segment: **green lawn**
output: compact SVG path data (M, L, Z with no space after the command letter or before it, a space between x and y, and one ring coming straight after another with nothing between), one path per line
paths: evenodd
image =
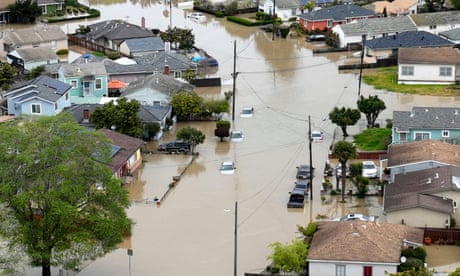
M387 67L372 69L368 69L364 70L363 75L363 81L367 84L379 89L395 92L407 94L429 95L438 96L460 96L460 87L457 85L406 85L397 83L397 66L390 66L392 67Z
M369 128L358 134L354 136L354 141L358 149L363 151L382 150L386 150L389 143L391 143L391 128Z

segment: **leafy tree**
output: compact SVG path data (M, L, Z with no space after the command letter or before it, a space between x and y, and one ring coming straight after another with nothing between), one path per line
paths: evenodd
M309 13L310 12L314 9L316 5L316 1L309 1L301 7L302 11L302 14L306 9Z
M187 92L183 91L185 92L180 92L174 96L171 101L172 108L175 115L177 116L178 120L189 120L193 114L201 114L203 111L203 99L194 92Z
M216 122L215 136L219 137L221 142L222 142L225 137L229 137L230 133L229 132L231 124L229 121L221 120L220 120Z
M193 153L194 153L194 149L196 145L204 143L205 138L206 136L199 130L195 128L189 127L185 127L178 131L175 138L189 142L191 144L192 152Z
M149 123L145 125L146 133L147 131L147 135L145 138L144 136L145 140L150 140L160 131L161 127L159 123Z
M0 227L1 235L9 241L11 246L22 246L31 261L31 265L42 267L42 275L51 276L51 265L75 265L85 258L101 256L112 250L121 242L124 235L130 233L131 222L125 213L129 203L127 191L122 187L121 182L113 177L113 173L108 165L111 161L111 143L102 133L79 126L69 113L62 113L56 116L0 124L0 197L0 201L3 206L0 211L3 217L7 215L13 223L8 227ZM103 190L96 189L96 185L103 186Z
M45 67L43 66L38 66L33 68L32 68L30 72L29 77L31 79L33 79L41 75L41 73L45 71Z
M163 41L171 43L171 47L176 49L178 48L184 50L188 50L193 48L195 40L195 38L193 34L191 29L183 29L175 27L171 29L170 25L167 30L164 32L160 33L160 37L161 37Z
M138 101L134 100L129 100L125 98L118 99L116 104L112 101L100 107L96 107L90 118L91 124L92 122L97 130L101 128L114 129L118 132L134 137L141 137L143 131L142 122L139 116L140 105Z
M376 96L369 95L369 97L365 99L362 95L357 102L358 110L363 113L365 114L368 123L366 127L371 128L375 127L375 122L378 116L382 111L386 109L386 107L384 101L378 98L377 94Z
M272 265L273 267L278 268L282 271L287 272L294 272L298 274L306 270L307 245L303 241L299 240L294 240L289 244L284 244L284 245L279 242L272 243L270 246L273 248L273 253L267 258L272 260L273 264Z
M338 160L341 164L342 168L347 168L346 167L346 165L347 161L356 158L357 154L357 152L356 147L351 143L347 141L343 140L339 141L334 145L332 153L337 156ZM345 202L345 192L346 174L346 170L342 169L342 173L341 180L342 186L341 190L342 198L342 202Z
M336 124L342 129L343 134L344 138L348 136L347 130L347 126L356 124L361 117L360 112L359 110L342 107L343 108L334 107L334 108L329 114L329 118L332 122Z
M220 117L221 113L229 112L230 108L230 103L226 100L209 100L204 102L204 108L208 114L215 115L218 114Z
M423 267L417 269L413 267L411 269L404 271L395 273L391 273L388 275L393 276L432 276L434 271L430 271L427 269Z
M383 18L384 17L388 17L387 10L385 6L382 13Z
M460 10L460 0L450 0L452 5L453 5L454 9L456 10Z
M18 0L13 4L9 5L8 8L10 12L10 23L34 23L37 17L39 17L42 13L41 8L38 6L37 1L29 0Z
M17 73L17 70L7 63L2 63L0 66L0 87L4 90L8 90L10 86L14 81L14 77Z
M455 271L448 274L450 276L460 276L460 267L457 267Z

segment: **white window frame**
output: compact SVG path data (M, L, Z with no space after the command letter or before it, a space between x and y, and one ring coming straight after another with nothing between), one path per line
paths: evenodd
M406 76L413 76L414 74L414 66L403 66L405 65L401 66L401 75Z
M345 265L341 264L336 264L335 268L336 268L335 276L346 276L346 272Z
M330 28L333 26L333 20L327 20L327 27Z
M450 77L452 76L452 67L442 66L440 67L439 68L439 76Z
M31 106L31 114L41 114L41 104L37 103L32 103ZM36 112L37 110L35 109L38 109L38 112Z
M402 142L407 142L408 140L409 133L407 132L399 132L399 141ZM404 135L404 139L403 137Z
M71 80L70 83L70 85L74 88L78 88L78 80Z
M431 134L430 132L426 132L420 131L418 132L414 132L414 141L418 141L417 139L417 135L421 135L422 137L423 138L419 140L427 140L431 139ZM428 138L425 138L426 135L428 135Z
M443 130L442 129L441 134L443 138L448 138L450 135L450 131L448 130Z
M95 81L94 85L96 90L101 90L102 88L102 79L100 78L96 78Z

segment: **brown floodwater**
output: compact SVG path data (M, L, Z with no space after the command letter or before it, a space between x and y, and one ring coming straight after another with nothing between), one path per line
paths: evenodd
M174 130L166 134L159 143L174 139L176 130L186 126L198 127L206 136L205 142L197 146L198 157L193 161L190 155L145 154L143 164L128 188L132 202L127 214L135 221L132 237L118 249L102 258L84 264L78 274L85 275L233 275L234 261L234 248L235 202L238 201L237 218L237 263L238 275L248 272L261 272L270 262L267 258L272 251L270 244L274 242L287 243L299 237L297 225L306 226L309 222L338 217L350 212L357 212L378 216L380 221L385 221L381 206L383 198L376 196L360 199L346 196L346 203L339 203L340 197L326 195L324 203L320 198L320 189L323 178L322 173L330 145L337 139L341 139L341 132L327 119L329 111L336 106L355 107L358 96L358 73L338 73L337 66L351 56L347 53L324 55L314 55L303 39L272 39L272 35L256 28L248 28L209 16L202 22L195 22L185 17L190 10L179 9L174 1L173 11L169 14L169 4L155 1L128 1L90 0L90 6L101 10L101 19L60 24L64 31L71 32L79 25L110 19L122 19L139 25L143 16L147 27L165 30L172 21L174 26L192 28L197 46L204 49L220 62L216 75L225 81L222 87L197 89L199 94L208 98L223 98L224 92L233 90L231 83L234 63L238 74L236 80L236 112L245 107L254 107L255 113L252 118L240 118L237 113L231 128L244 131L244 141L239 143L221 142L214 134L215 122L200 122L178 123ZM322 130L326 141L312 144L312 165L317 169L313 183L313 200L308 200L304 209L286 209L288 196L294 185L296 165L310 163L307 137L309 122L313 130ZM439 97L403 95L377 90L362 83L361 95L377 95L385 101L387 108L378 118L383 126L387 118L392 118L392 110L407 110L414 106L447 106L458 105L459 97ZM237 169L234 175L219 174L220 163L225 160L235 161ZM158 206L154 199L162 198L173 178L179 174L182 178ZM358 133L367 127L362 119L356 126L348 128L350 134ZM131 258L127 253L127 248L134 250ZM156 148L157 142L147 145L152 149ZM225 118L231 120L231 115L226 113ZM234 44L238 54L234 56Z

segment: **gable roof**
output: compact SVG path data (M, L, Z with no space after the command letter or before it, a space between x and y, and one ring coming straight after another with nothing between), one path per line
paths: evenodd
M436 168L414 171L395 175L395 179L393 183L386 186L384 200L384 210L389 212L415 208L423 208L447 214L453 213L453 200L434 195L437 193L448 191L460 191L460 168L453 166L442 166Z
M84 63L76 64L70 63L72 64L64 63L61 66L61 68L65 78L83 78L88 76L105 75L107 74L104 64L101 62L97 63L95 62L93 63Z
M189 69L193 69L198 66L190 60L187 56L180 54L172 52L159 52L132 58L139 64L147 64L153 66L153 70L159 72L164 72L165 65L169 67L171 71L184 71Z
M47 25L37 25L33 27L21 29L10 30L4 32L4 43L16 46L27 45L35 43L41 43L55 41L67 40L67 35L61 29L59 26L45 24Z
M130 50L131 54L139 52L154 51L164 51L165 49L165 44L161 37L157 36L152 36L154 37L149 37L130 39L125 40L125 42Z
M55 51L48 47L38 47L34 48L18 48L8 54L10 54L17 57L22 59L26 62L38 61L51 60L58 60L58 56L56 55ZM14 52L18 53L17 54L16 56Z
M275 3L277 8L281 9L292 8L300 8L300 0L276 0Z
M154 36L153 32L147 29L140 26L136 25L120 20L108 20L89 25L90 31L85 36L92 40L96 40L102 38L109 40L124 40L128 39L137 38L149 37Z
M110 75L113 74L119 74L123 73L130 74L144 74L149 73L149 74L154 72L154 67L148 64L140 64L136 63L132 64L121 64L116 62L112 60L108 60L104 60L104 65L108 74Z
M411 129L460 129L460 108L450 107L413 107L411 111L393 111L393 127L397 128L398 131L408 131ZM420 49L404 49L407 50L416 52ZM435 49L438 51L441 49Z
M445 39L438 36L425 31L409 31L398 33L394 35L368 40L366 42L366 47L372 49L395 49L403 47L434 47L453 46L453 43Z
M112 144L118 147L118 149L112 157L111 167L113 172L118 171L130 158L134 153L144 145L144 141L140 139L136 138L114 131L106 129L99 129L98 131L105 134L112 142Z
M347 24L338 25L343 31L345 35L352 36L365 34L369 37L385 34L389 34L410 31L416 31L416 27L408 17L404 16L396 16L392 17L384 17L376 18L360 19Z
M446 38L446 39L453 40L460 40L460 28L454 28L456 29L447 30L449 31L440 32L439 35Z
M417 0L396 0L391 2L389 1L377 1L365 6L371 8L375 13L379 14L383 14L384 9L386 9L388 15L398 15L409 14L410 12L410 8L418 6L417 5Z
M318 222L317 230L314 235L308 252L307 261L334 261L357 262L365 262L384 263L398 265L400 257L404 239L417 243L422 244L423 238L423 230L400 224L394 224L353 220L354 221L340 222L332 221L322 222Z
M460 146L451 144L445 142L433 140L421 140L399 144L394 144L389 147L386 157L388 160L388 167L400 166L406 164L428 161L436 161L442 163L460 166Z
M70 85L55 79L49 77L44 75L43 75L31 80L20 86L6 93L4 96L8 98L13 97L19 97L23 98L18 102L22 102L34 98L39 98L48 102L53 103L57 102L67 91L71 89Z
M340 21L348 19L346 18L367 17L374 16L374 12L372 11L353 4L348 4L346 5L337 5L330 7L317 10L299 15L299 17L311 21L318 21L329 20Z
M436 12L428 13L424 13L414 14L408 15L412 20L416 26L428 26L447 25L456 24L460 23L460 10L453 10L455 11Z
M460 64L460 49L455 48L451 47L442 47L438 48L399 48L398 57L398 64L416 64L451 65Z

